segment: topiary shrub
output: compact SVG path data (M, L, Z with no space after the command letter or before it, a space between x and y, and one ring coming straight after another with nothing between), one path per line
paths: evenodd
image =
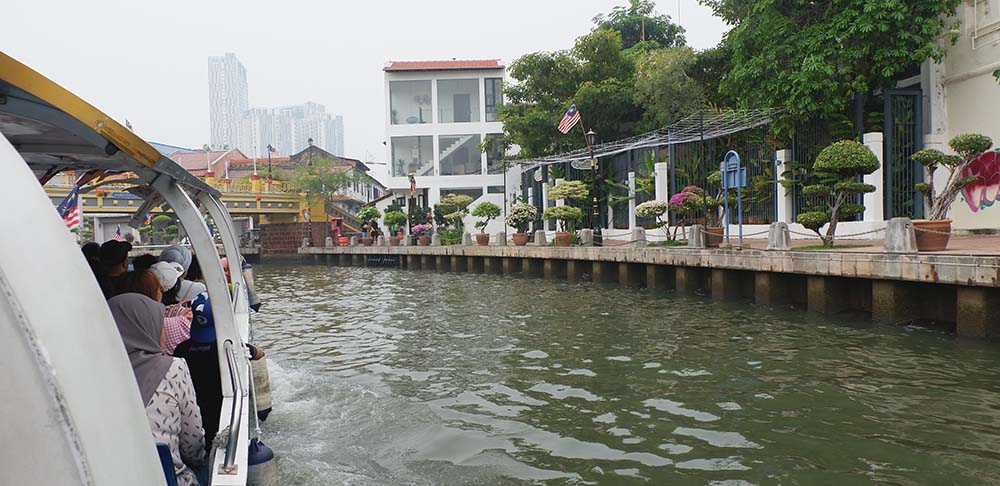
M864 209L863 205L850 202L854 195L875 192L875 186L857 181L860 176L870 174L879 168L879 161L871 151L861 143L851 140L844 140L832 144L821 151L811 169L811 173L802 179L793 181L786 178L786 183L801 185L804 196L820 198L823 202L818 208L799 214L795 221L819 235L824 246L833 246L838 222L843 218L862 213ZM827 230L825 235L819 230L827 224Z
M543 213L543 219L554 219L558 221L562 230L566 232L572 232L576 230L576 225L582 220L583 214L579 208L564 205L562 206L557 206L546 209Z
M386 211L383 217L383 221L385 225L389 228L396 228L400 226L405 223L407 218L405 214L400 210L393 211Z
M472 212L473 217L483 218L475 223L476 228L480 230L481 233L485 233L485 229L492 220L500 216L502 211L500 207L495 204L488 201L485 201L474 208Z
M538 213L537 208L533 205L522 202L519 202L513 206L505 221L508 226L515 228L516 231L523 233L527 226L529 224L536 220Z
M550 200L586 200L589 196L589 187L582 181L575 180L573 181L561 181L553 187L548 190L547 197Z
M355 216L360 220L364 222L370 222L378 219L382 217L381 213L376 207L372 206L364 206Z
M947 155L936 149L924 149L914 154L912 158L926 168L928 182L915 184L916 189L923 194L928 211L928 220L947 220L950 207L965 187L979 180L978 176L970 175L969 166L979 155L989 150L993 142L989 137L979 134L964 134L954 137L948 144L958 155ZM947 181L943 190L938 194L934 185L934 174L939 167L944 167L948 172Z

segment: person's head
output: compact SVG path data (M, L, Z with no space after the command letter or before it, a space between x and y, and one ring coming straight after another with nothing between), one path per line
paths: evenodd
M165 249L164 249L159 258L159 262L172 262L180 264L183 270L183 274L186 274L192 261L192 254L187 248L176 245L172 245Z
M100 246L99 256L101 264L109 275L116 276L126 272L128 268L129 258L128 254L132 247L130 243L122 241L110 240Z
M134 293L143 295L159 303L162 298L163 290L159 280L155 274L149 270L139 270L124 273L118 282L118 294Z
M158 259L155 255L149 254L147 253L133 258L132 261L133 270L146 270L150 269L153 265L157 263Z
M81 251L87 260L89 264L95 264L100 262L100 245L95 242L88 242L81 247Z
M203 280L203 276L198 261L197 255L192 255L191 263L184 278L188 280L194 281Z
M190 336L193 341L199 343L212 343L216 342L216 338L213 315L210 302L207 293L202 292L192 301L191 305L193 316L190 331Z
M157 279L163 292L168 291L176 286L183 272L183 269L180 264L173 262L158 262L150 267L150 271Z
M108 305L121 337L136 379L143 402L148 404L172 363L172 359L163 352L161 345L165 312L164 306L142 294L126 293L114 297L108 300Z

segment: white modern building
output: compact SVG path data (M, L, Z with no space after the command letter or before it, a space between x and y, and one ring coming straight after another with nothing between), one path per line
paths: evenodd
M285 155L300 152L311 144L337 155L344 155L344 129L342 116L327 113L324 105L312 102L307 102L302 104L273 108L252 108L244 113L241 120L241 145L251 155L266 156L268 144L273 146L279 154Z
M473 208L478 202L489 200L502 207L505 193L510 194L519 182L516 168L509 170L505 181L500 154L484 153L480 147L484 140L502 134L502 125L497 116L497 107L502 104L501 86L504 81L505 68L498 59L488 60L392 61L384 67L386 106L385 111L387 156L389 163L385 185L396 195L396 202L405 207L412 202L421 207L432 207L442 196L452 193L469 195L474 198ZM502 231L503 223L496 220L490 230Z
M248 86L246 69L233 53L227 53L223 56L210 56L208 60L211 145L215 147L238 148L241 142L240 131L241 118L248 108Z

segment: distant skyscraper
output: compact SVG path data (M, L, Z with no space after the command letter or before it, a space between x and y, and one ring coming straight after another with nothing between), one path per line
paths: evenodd
M233 148L250 149L249 145L243 147L240 132L241 121L248 108L248 87L246 69L233 53L227 53L223 56L212 56L208 58L211 144L217 147L227 146Z
M244 113L241 124L242 136L240 147L246 147L246 153L251 156L254 152L260 157L266 156L266 145L273 145L283 156L296 153L307 147L311 138L314 145L336 155L344 156L343 127L343 118L326 113L325 106L312 102L302 104L275 108L253 108Z

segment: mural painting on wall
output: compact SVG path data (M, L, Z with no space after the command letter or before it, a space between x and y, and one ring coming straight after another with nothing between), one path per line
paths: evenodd
M978 177L977 181L963 188L963 195L972 212L977 212L982 209L993 205L995 201L1000 200L1000 149L986 152L975 159L963 172L962 177Z

